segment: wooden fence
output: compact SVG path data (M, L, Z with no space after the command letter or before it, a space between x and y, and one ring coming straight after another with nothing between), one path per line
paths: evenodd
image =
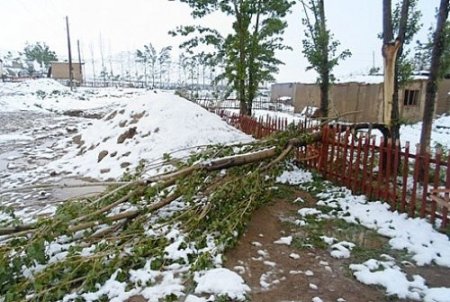
M298 160L306 157L305 166L318 170L325 178L350 189L355 193L365 194L369 199L383 200L389 203L392 210L406 213L411 217L429 218L432 223L444 230L449 224L448 209L450 204L449 200L450 188L450 155L444 156L439 149L434 155L428 154L420 155L418 145L415 152L410 152L409 142L402 148L398 142L378 140L366 132L360 132L354 133L350 128L332 127L322 127L323 138L320 144L298 150Z
M318 128L318 123L310 119L302 120L290 124L287 118L272 116L268 115L257 118L238 114L226 110L220 109L214 112L229 124L239 129L243 132L254 137L254 138L259 139L266 137L276 132L285 131L290 127L299 131L310 131Z
M320 172L325 178L350 189L355 193L365 194L369 199L382 200L389 203L393 211L405 212L411 217L428 218L434 225L443 230L449 226L450 189L450 155L445 155L439 150L434 154L420 155L418 145L415 152L410 152L410 145L400 146L399 142L386 141L378 139L369 132L354 132L350 128L326 126L321 129L323 138L320 143L304 147L297 150L297 159L302 165ZM256 119L251 117L234 114L222 110L216 112L228 123L257 138L262 138L278 131L284 131L290 127L295 127L301 131L319 131L317 124L311 120L300 122L294 125L288 125L287 118L276 118L268 116Z

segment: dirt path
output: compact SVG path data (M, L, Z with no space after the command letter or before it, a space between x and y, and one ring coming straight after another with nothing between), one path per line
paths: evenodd
M334 259L326 248L299 248L293 241L291 246L273 243L284 236L292 235L297 236L309 236L291 222L296 218L296 211L302 206L280 199L260 209L254 214L246 232L239 241L237 246L226 254L226 267L240 273L252 290L250 300L260 302L339 301L401 301L394 297L386 296L383 288L371 287L358 282L352 275L348 267L352 261L360 262L352 256L350 259ZM411 267L405 271L413 274L420 273L435 286L449 286L450 280L446 277L450 273L450 269L431 267L421 268ZM386 239L380 236L374 239L366 234L352 235L353 242L360 241L356 244L362 244L367 247L369 251L378 249L386 244ZM306 201L305 206L311 206L316 202L308 193L296 192L294 198L299 197ZM362 240L354 240L360 236ZM330 230L335 227L329 225Z

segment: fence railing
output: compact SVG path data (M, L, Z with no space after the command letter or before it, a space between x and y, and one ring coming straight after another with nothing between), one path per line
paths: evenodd
M348 127L334 126L326 126L321 128L322 134L322 140L317 144L299 148L296 155L297 160L306 167L319 171L325 178L348 188L353 192L365 194L369 199L383 200L388 203L392 210L406 213L411 217L427 218L438 228L447 229L449 225L450 189L450 155L446 154L439 150L434 154L427 153L423 155L419 154L420 149L417 145L415 152L411 152L409 142L403 146L390 140L377 139L368 132L354 132ZM301 131L319 130L315 121L309 120L293 125L288 125L287 119L267 116L259 119L231 113L223 110L219 110L215 112L231 125L256 138L262 138L279 131L284 131L290 127L295 127Z
M315 146L302 148L298 152L298 159L307 158L304 165L318 170L325 178L351 189L352 192L365 194L368 198L386 201L390 204L391 209L406 213L411 217L428 218L434 224L444 230L449 224L448 209L450 205L449 199L450 179L450 156L442 154L439 150L433 155L428 153L421 155L418 146L415 153L411 153L409 142L402 149L399 142L379 140L367 133L355 133L348 128L327 126L322 128L322 142Z
M310 119L302 120L295 123L289 123L288 119L284 117L276 117L268 115L257 118L230 112L222 109L218 109L214 112L229 124L241 130L241 131L258 139L266 137L273 133L288 130L288 126L300 131L308 131L319 128L317 123Z

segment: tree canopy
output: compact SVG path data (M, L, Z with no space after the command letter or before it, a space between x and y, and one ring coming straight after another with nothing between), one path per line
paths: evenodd
M304 39L302 40L303 46L303 53L310 64L306 70L314 69L319 75L319 81L321 92L320 111L323 116L328 116L328 96L329 82L334 80L332 72L333 68L338 65L340 61L351 55L349 50L338 52L340 42L334 39L332 34L327 28L325 15L324 4L324 0L301 0L305 15L302 22L305 27Z
M50 49L48 45L47 46L45 42L37 42L33 44L27 44L24 49L24 54L27 60L30 61L35 61L39 63L41 67L49 68L50 62L55 61L57 61L57 57L55 52L51 50Z
M197 18L219 11L233 17L232 33L223 38L216 30L197 26L186 26L180 27L172 33L191 37L195 32L196 36L181 45L191 50L202 43L214 46L216 50L215 55L222 60L224 67L223 79L224 77L235 91L240 102L240 113L251 115L252 103L256 95L258 86L265 81L273 80L273 74L278 71L278 66L283 63L275 57L276 51L290 48L283 44L282 34L287 26L285 18L294 2L289 0L192 0L179 0L188 4L192 9L192 15Z

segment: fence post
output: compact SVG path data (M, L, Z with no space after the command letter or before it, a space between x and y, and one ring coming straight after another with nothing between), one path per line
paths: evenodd
M410 217L415 217L416 203L417 195L416 197L417 191L417 184L419 177L420 164L421 160L420 150L420 146L418 143L416 146L416 154L414 167L413 180L413 185L412 194L409 206L408 212Z
M426 212L428 189L429 176L430 164L430 155L429 150L427 150L423 158L423 169L424 173L423 178L423 189L422 196L420 213L420 217L423 218L426 216Z
M438 189L439 188L440 180L440 171L441 161L442 151L439 147L436 151L435 159L436 163L434 173L434 189ZM437 205L435 200L431 200L431 207L430 212L431 210L430 217L431 221L434 225L436 217L436 215Z
M353 181L352 190L356 192L359 191L361 191L361 187L359 178L361 175L360 163L361 161L362 138L362 136L361 135L358 139L357 152L355 165L354 172L350 174L352 174L354 178Z
M401 211L404 212L406 211L406 202L407 186L409 171L409 160L410 154L409 149L410 151L410 143L406 141L405 147L404 158L402 170L402 188L401 207Z
M442 220L441 229L443 230L447 227L448 221L448 209L447 207L443 207L442 210ZM445 188L446 188L450 189L450 155L449 153L447 160L447 168ZM447 192L446 194L448 194Z

